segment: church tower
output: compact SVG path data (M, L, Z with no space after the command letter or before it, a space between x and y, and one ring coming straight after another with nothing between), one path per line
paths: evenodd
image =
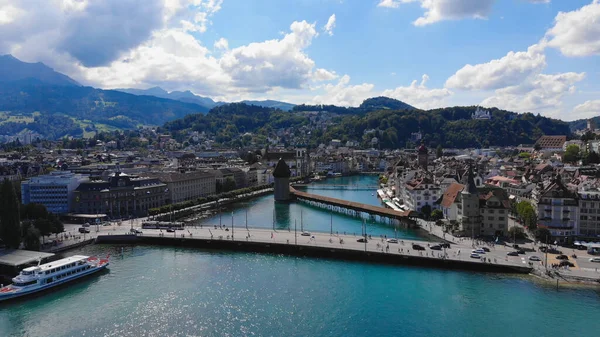
M276 202L285 202L290 200L290 187L289 182L291 175L291 171L289 167L284 160L280 158L274 169L273 173L274 181L274 198Z
M472 165L469 166L467 182L461 193L461 230L464 235L468 235L474 237L480 234L481 228L481 221L479 203L479 194L474 179L474 175Z
M427 171L428 163L428 150L423 143L417 150L418 165L426 171Z

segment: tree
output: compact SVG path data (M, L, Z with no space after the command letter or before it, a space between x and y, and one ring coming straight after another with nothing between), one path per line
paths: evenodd
M443 149L441 144L437 146L436 151L436 157L439 158L443 157Z
M4 180L0 188L0 240L1 238L7 247L14 248L19 248L21 240L20 215L19 214L19 203L17 199L13 184L7 179Z
M534 230L537 226L537 216L534 208L530 203L525 201L521 201L516 205L517 214L523 223L524 226L530 230Z
M546 243L547 240L550 241L552 237L551 232L546 228L539 227L535 232L535 236L537 240L543 243Z
M520 239L524 239L526 237L523 228L518 226L511 226L513 227L509 228L508 233L510 238Z
M422 207L420 211L424 219L429 219L431 215L431 212L432 210L430 205L426 205Z
M28 222L26 224L25 231L25 235L23 239L23 241L25 249L39 251L40 249L40 238L41 234L40 231Z
M233 178L227 177L223 183L223 192L228 192L236 189L236 184Z
M435 221L440 220L443 218L443 212L441 210L435 209L437 210L433 210L433 212L431 214L431 219Z
M574 144L570 144L572 145L567 146L566 150L563 156L563 162L572 163L573 163L580 159L580 147Z

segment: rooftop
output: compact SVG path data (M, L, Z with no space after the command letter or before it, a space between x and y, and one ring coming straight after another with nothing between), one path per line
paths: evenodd
M55 255L52 253L47 253L34 251L24 250L13 250L7 249L5 250L0 250L0 264L14 267L19 266L38 261L40 258L44 259Z

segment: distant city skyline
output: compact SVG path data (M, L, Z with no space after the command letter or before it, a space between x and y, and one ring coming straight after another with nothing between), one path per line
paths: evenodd
M459 105L478 105L520 112L532 112L565 120L587 118L600 115L600 61L600 0L341 0L253 1L231 0L148 0L143 2L128 0L51 0L42 2L22 0L0 0L0 54L11 54L26 62L42 62L86 85L102 88L145 88L159 86L169 91L186 90L221 101L235 101L247 99L273 99L292 103L358 105L366 98L381 95L395 98L422 109Z

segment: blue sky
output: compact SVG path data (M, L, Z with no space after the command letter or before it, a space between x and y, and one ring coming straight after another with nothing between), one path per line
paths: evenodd
M532 112L568 120L600 115L600 4L598 0L243 0L147 0L143 2L131 0L50 0L42 2L31 0L0 0L0 53L10 53L27 62L43 62L87 85L109 88L160 86L167 90L186 90L218 100L275 99L296 103L358 105L365 98L382 95L393 97L424 109L457 105L494 106L518 112Z

